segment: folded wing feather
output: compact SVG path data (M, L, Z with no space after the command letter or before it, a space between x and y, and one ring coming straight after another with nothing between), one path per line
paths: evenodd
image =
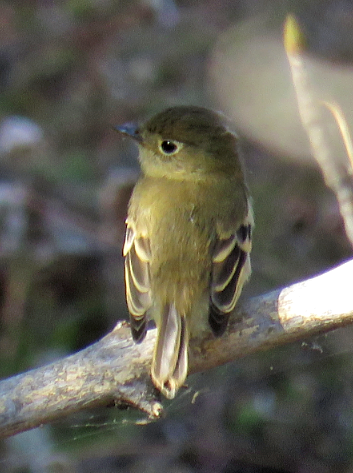
M251 269L250 261L251 241L252 215L250 214L242 225L230 236L226 238L219 238L214 248L211 281L211 287L209 317L209 323L213 332L217 336L222 335L226 328L231 311L233 310L242 290L243 285L250 275Z
M134 340L138 342L142 341L146 333L146 312L151 307L150 274L149 264L150 258L150 247L148 238L141 236L137 238L134 229L128 223L127 227L123 252L125 259L125 276L126 294L127 302L130 314L131 329Z

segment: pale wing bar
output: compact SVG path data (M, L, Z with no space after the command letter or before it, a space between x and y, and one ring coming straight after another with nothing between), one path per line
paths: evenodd
M225 239L219 239L215 247L213 255L213 263L211 279L211 287L209 317L209 323L213 332L217 336L222 335L226 328L231 311L233 310L242 290L243 285L250 275L251 270L250 259L252 229L249 217L244 224L240 226L236 233Z
M131 328L134 340L138 342L142 341L146 333L146 323L147 325L146 312L151 306L150 275L149 260L150 262L150 247L148 238L141 237L137 238L132 226L128 226L126 230L125 242L123 252L125 259L125 274L126 296L128 306L130 314Z

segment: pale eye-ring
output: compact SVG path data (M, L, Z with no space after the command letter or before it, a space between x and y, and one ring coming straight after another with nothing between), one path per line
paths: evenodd
M163 154L168 155L172 155L179 151L180 147L179 144L174 141L170 140L162 140L160 144L160 148Z

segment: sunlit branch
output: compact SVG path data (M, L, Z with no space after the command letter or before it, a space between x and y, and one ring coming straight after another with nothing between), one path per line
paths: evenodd
M152 418L158 417L162 411L161 399L151 383L148 373L156 334L154 329L149 331L145 340L139 345L132 341L129 328L126 323L119 323L113 331L93 345L75 354L45 366L0 382L0 437L6 437L69 415L77 411L100 405L128 405L136 407ZM353 322L353 301L352 294L353 260L323 274L294 285L245 301L236 308L226 333L216 340L208 331L202 339L192 341L190 373L199 372L240 358L256 351L263 350L338 328Z

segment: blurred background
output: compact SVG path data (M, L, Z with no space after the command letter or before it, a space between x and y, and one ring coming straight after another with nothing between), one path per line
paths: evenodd
M311 156L309 142L300 122L290 70L282 42L283 24L288 13L295 13L307 40L306 66L312 85L320 99L335 101L342 107L351 130L353 123L353 5L351 0L20 0L0 2L0 376L6 377L52 361L89 345L113 328L118 319L126 318L121 251L127 202L139 172L135 146L112 131L112 125L144 119L170 105L193 104L221 110L231 118L241 138L249 185L254 199L256 225L253 254L253 275L242 297L250 297L320 273L352 257L335 196L326 188L320 171ZM353 329L347 328L250 357L188 379L188 387L166 406L166 418L147 424L140 414L110 408L84 412L42 428L21 434L0 443L0 471L14 473L168 472L279 473L353 472ZM344 159L343 145L334 120L327 114L329 137L335 148L333 159Z

